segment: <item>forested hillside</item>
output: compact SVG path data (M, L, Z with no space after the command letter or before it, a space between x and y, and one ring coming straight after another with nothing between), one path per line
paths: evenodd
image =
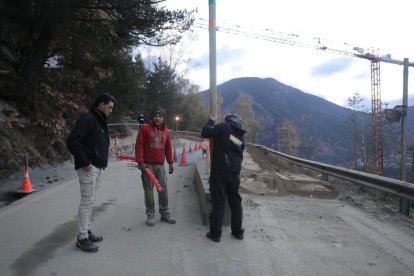
M117 101L110 122L119 122L127 117L134 118L139 112L143 112L148 116L155 105L162 105L167 111L166 123L171 126L176 115L180 116L179 127L189 130L197 130L208 115L197 93L197 87L179 75L167 61L160 58L151 66L151 70L146 68L137 47L141 45L159 46L172 45L180 41L182 33L188 31L194 20L195 11L180 10L170 11L161 6L163 1L143 0L107 0L101 1L79 0L42 0L20 1L0 0L0 7L0 146L0 176L4 176L21 166L23 154L28 153L32 165L48 162L57 162L68 158L65 142L67 134L81 113L88 109L92 101L99 93L107 92L113 95Z

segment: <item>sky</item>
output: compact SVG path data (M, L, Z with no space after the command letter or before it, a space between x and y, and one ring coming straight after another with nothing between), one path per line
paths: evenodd
M393 59L402 60L408 57L410 62L414 62L414 37L409 27L413 25L412 18L413 11L409 0L378 1L368 0L349 0L345 1L319 0L291 0L287 1L267 0L244 1L238 0L216 0L216 19L218 30L216 34L217 62L217 85L234 78L245 77L273 78L283 83L342 106L347 106L347 99L356 93L366 100L365 104L370 110L371 104L371 61L361 58L290 45L230 34L223 31L225 27L255 34L263 34L266 29L270 30L275 34L281 33L284 37L293 33L299 41L310 41L315 44L313 38L318 37L330 48L352 50L353 45L367 49L379 49L379 55L390 54ZM186 34L182 46L184 50L183 63L178 67L184 76L200 87L200 92L209 88L209 33L207 29L199 28L192 28L191 37L196 38L190 42ZM402 104L403 84L403 66L380 62L381 101L393 105ZM196 22L208 22L209 14L209 0L168 0L162 4L169 9L198 9ZM410 100L414 98L414 67L409 67L409 106L414 105Z

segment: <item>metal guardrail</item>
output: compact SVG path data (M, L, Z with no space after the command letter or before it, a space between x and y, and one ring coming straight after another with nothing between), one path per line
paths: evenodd
M357 184L372 188L404 198L411 200L414 200L414 184L407 182L363 172L317 162L295 157L258 145L250 144L249 146L260 148L276 156L284 159L291 163L317 171L323 174L322 178L326 180L326 176L331 176L350 181Z
M414 184L409 182L394 179L376 175L344 168L295 157L273 150L261 145L251 144L247 144L250 146L263 149L265 151L296 165L308 168L322 173L322 178L326 180L328 176L333 176L342 179L350 181L357 184L372 188L410 200L414 200ZM177 134L189 137L199 138L201 133L177 131Z

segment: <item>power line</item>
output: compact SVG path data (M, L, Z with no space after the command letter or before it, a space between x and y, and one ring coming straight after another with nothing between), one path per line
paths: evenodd
M403 65L403 61L392 59L390 54L381 55L381 49L374 47L365 47L357 46L344 42L339 42L318 37L308 37L303 35L292 33L285 33L268 28L262 29L226 23L217 26L217 31L224 33L247 37L282 44L289 45L323 51L366 59L376 62L380 61L393 64ZM209 29L208 20L201 18L197 18L193 26L202 29ZM414 63L409 63L409 66L414 67Z

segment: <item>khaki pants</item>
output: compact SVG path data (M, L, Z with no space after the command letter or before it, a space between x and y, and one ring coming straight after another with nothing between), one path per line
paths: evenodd
M159 212L161 216L170 215L168 204L167 176L165 170L164 165L150 164L148 166L158 180L160 184L164 191L158 194ZM146 173L142 172L141 176L145 195L145 199L146 213L149 218L155 218L155 207L153 191L154 191L154 185L149 177Z
M83 239L88 237L88 230L90 230L90 224L92 212L92 208L95 201L97 192L101 179L101 173L102 169L92 166L92 168L89 172L82 168L78 169L77 171L79 178L80 185L81 199L78 211L78 223L79 231L78 238Z

